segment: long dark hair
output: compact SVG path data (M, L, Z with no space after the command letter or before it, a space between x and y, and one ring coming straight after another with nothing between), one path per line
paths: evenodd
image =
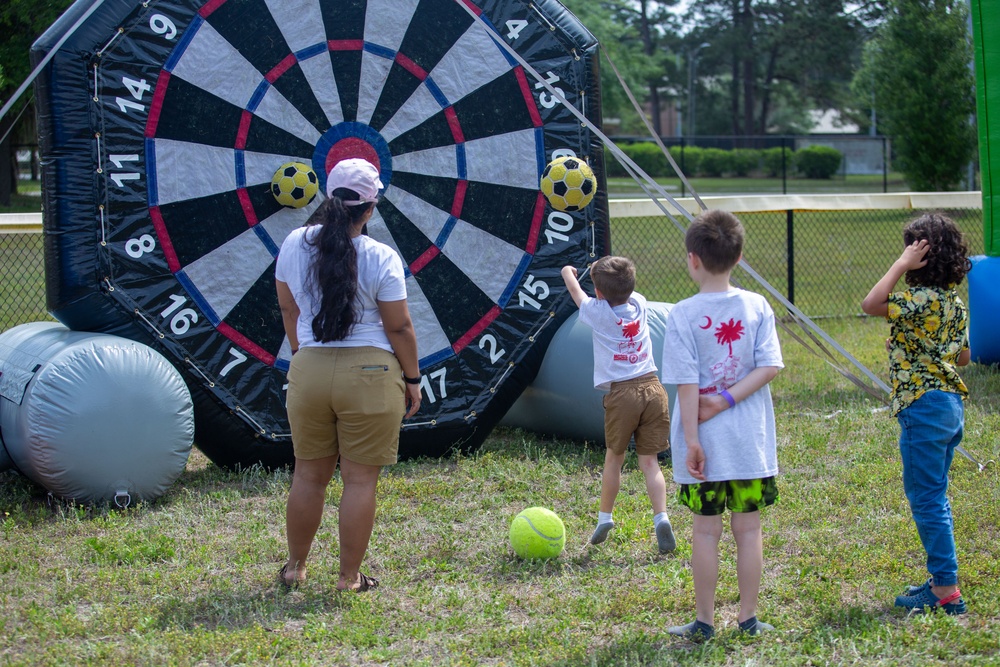
M969 250L961 232L950 218L938 213L928 213L913 220L904 227L903 235L906 246L925 238L929 243L930 247L925 258L927 262L925 266L909 271L905 274L905 283L910 286L918 286L950 288L960 283L971 268L971 262L968 258Z
M318 249L312 265L310 278L320 287L321 303L312 323L313 336L319 342L337 341L346 338L356 320L354 302L357 292L357 254L349 231L375 204L369 203L353 206L345 206L344 201L359 200L359 195L352 190L341 188L335 190L308 218L306 226L321 225L320 231L310 243Z

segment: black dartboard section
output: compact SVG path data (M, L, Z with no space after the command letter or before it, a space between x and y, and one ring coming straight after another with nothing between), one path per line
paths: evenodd
M601 144L591 131L601 119L596 41L572 15L552 0L232 0L140 2L106 0L64 44L36 84L44 165L46 264L49 311L70 328L116 333L156 346L179 367L196 399L196 444L217 464L233 467L286 465L294 460L285 410L286 374L291 356L275 294L274 261L284 238L320 204L328 171L341 159L360 156L377 165L386 188L365 233L397 250L405 265L408 301L417 334L424 396L420 412L401 426L400 456L435 456L479 445L537 372L546 344L573 307L558 273L565 264L583 267L610 250ZM547 161L566 154L587 158L599 178L600 194L585 211L567 213L551 210L537 186ZM274 170L292 160L312 166L321 181L320 196L303 209L283 208L269 191ZM80 0L33 46L32 57L38 63L93 3ZM559 102L557 94L582 114L584 122Z

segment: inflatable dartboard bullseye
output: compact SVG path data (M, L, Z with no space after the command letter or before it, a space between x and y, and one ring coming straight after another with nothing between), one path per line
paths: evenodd
M398 250L407 268L408 303L417 332L424 396L422 409L402 427L400 456L436 455L479 444L535 375L548 341L572 308L558 273L563 264L583 266L610 249L600 141L500 44L507 44L598 127L600 115L596 41L561 5L551 0L149 0L106 0L65 43L36 85L44 160L46 255L49 310L69 328L114 333L154 345L181 370L195 401L196 443L217 465L285 465L293 460L285 409L285 377L290 357L274 289L274 260L285 236L307 219L323 197L327 172L343 158L361 157L375 164L386 187L366 233ZM550 159L566 155L586 159L600 180L596 201L579 212L555 211L539 191L539 176ZM80 0L34 45L32 56L37 63L93 3ZM319 179L317 197L278 181L289 162Z

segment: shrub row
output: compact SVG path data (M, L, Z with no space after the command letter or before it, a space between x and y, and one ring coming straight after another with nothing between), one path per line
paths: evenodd
M741 149L725 150L716 148L684 147L676 146L669 147L670 155L687 176L723 177L741 177L753 175L776 177L782 174L783 151L786 173L790 176L798 175L813 179L829 179L839 170L843 156L840 151L826 146L812 145L795 151L786 147L778 147L760 150L756 149ZM641 142L619 146L650 177L671 177L675 174L666 157L654 142ZM625 169L605 147L605 160L608 177L624 177L628 175Z

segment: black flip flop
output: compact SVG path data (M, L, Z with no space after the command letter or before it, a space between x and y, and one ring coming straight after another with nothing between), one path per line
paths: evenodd
M286 591L290 591L298 587L300 582L296 579L293 584L288 582L286 577L287 571L287 563L282 566L277 575L277 579L280 586Z

